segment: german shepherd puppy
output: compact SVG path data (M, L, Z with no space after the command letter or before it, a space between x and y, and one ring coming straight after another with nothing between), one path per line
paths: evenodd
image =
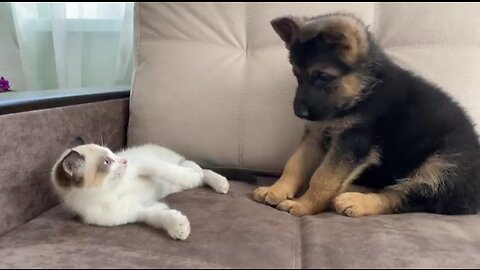
M375 42L365 25L353 15L337 13L310 18L296 17L283 17L274 19L271 23L275 31L286 44L294 75L298 82L293 106L296 116L308 120L306 131L302 143L288 161L281 177L273 186L256 188L253 195L256 201L273 205L296 216L317 214L332 207L340 214L353 217L416 211L444 214L475 214L480 208L480 145L472 124L463 109L438 87L403 69L391 61ZM307 191L297 199L293 198L305 183L309 185Z

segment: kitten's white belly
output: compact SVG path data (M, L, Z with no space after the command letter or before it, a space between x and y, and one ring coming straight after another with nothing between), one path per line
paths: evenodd
M116 154L120 157L125 158L128 160L133 160L138 163L142 163L145 162L150 163L160 161L169 162L174 164L178 164L186 159L184 157L168 149L155 145L149 144L144 145L124 150Z
M128 184L121 186L110 192L97 195L93 194L86 196L83 194L79 196L73 196L70 198L66 198L65 202L69 207L80 215L86 223L94 225L105 226L113 226L135 222L137 218L138 211L147 205L153 204L157 202L157 192L150 184L141 182L141 180L136 183ZM88 197L88 201L84 200Z

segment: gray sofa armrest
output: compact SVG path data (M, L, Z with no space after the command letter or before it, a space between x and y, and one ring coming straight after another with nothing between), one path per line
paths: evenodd
M110 89L85 89L40 91L29 93L21 92L0 94L0 151L1 155L0 170L0 223L0 236L37 216L57 204L57 200L53 194L49 182L50 170L56 160L74 138L81 136L85 141L106 144L114 150L124 147L126 140L126 130L128 122L128 103L129 92L128 87L117 87Z

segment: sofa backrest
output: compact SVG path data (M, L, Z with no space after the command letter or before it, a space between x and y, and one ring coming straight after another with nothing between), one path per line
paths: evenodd
M472 118L478 123L480 119L479 93L480 85L480 4L411 3L187 3L137 3L136 7L135 24L135 65L128 135L128 144L157 143L177 151L192 159L212 165L240 168L268 172L278 172L301 139L304 123L293 115L292 102L296 84L287 59L287 51L283 43L270 26L270 20L278 16L289 15L299 15L310 16L339 11L351 12L363 19L373 33L377 41L394 61L441 86L464 106Z

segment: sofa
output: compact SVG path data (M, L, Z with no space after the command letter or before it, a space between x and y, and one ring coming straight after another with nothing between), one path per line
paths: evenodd
M282 15L314 15L338 11L352 12L365 21L380 45L394 61L439 85L464 106L473 121L479 124L480 48L480 4L413 3L135 3L135 65L130 95L89 96L75 104L58 102L15 108L19 103L0 102L1 155L0 172L0 267L7 268L471 268L480 267L480 215L446 216L421 213L349 218L330 212L298 218L253 201L252 192L257 186L272 183L280 175L283 166L302 137L304 122L293 115L292 104L295 86L284 45L271 28L269 20ZM148 143L161 144L227 176L232 184L227 195L216 194L211 189L201 188L172 195L166 199L172 207L184 213L191 221L192 233L186 241L174 241L165 233L140 224L106 228L85 225L60 205L51 190L49 180L51 166L69 143L77 136L96 142L106 143L113 149Z

